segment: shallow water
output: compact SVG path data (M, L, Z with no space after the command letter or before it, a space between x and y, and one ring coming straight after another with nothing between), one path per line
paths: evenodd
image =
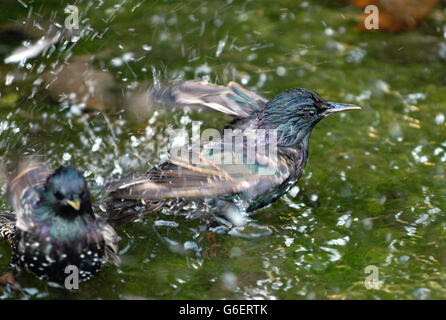
M198 221L172 216L166 211L117 228L122 267L106 266L99 276L71 292L59 286L39 280L23 271L17 277L27 293L16 295L0 290L0 298L146 299L413 299L446 298L446 191L445 174L446 152L446 8L441 5L419 28L401 33L361 32L355 26L361 10L342 2L310 1L190 1L186 3L159 1L130 1L78 1L80 34L77 42L58 43L43 54L22 64L0 64L0 155L4 168L8 168L23 154L41 154L53 166L72 163L84 172L96 199L101 198L100 185L126 173L141 172L166 159L171 130L190 127L190 120L202 120L202 128L225 126L226 118L215 113L150 111L136 116L129 111L134 105L116 98L116 109L103 112L88 110L68 97L57 103L44 88L43 74L78 56L93 56L93 66L112 75L112 97L122 97L125 91L146 87L155 81L172 81L176 79L203 79L222 84L233 80L269 98L289 88L303 87L316 91L329 100L361 105L363 110L333 116L317 125L312 134L309 162L302 178L289 194L267 208L256 212L245 230L204 230ZM59 1L36 1L32 3L4 1L0 6L1 32L10 21L38 17L44 31L56 22L62 25L66 15ZM2 61L22 42L4 31L0 43L0 57ZM366 289L367 266L377 266L379 289ZM10 248L3 240L0 244L0 275L8 270ZM0 210L10 210L5 195L5 173L1 177Z

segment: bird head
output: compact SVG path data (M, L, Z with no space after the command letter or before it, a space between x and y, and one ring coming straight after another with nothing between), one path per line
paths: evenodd
M312 128L322 119L332 114L343 111L357 109L361 108L353 105L327 102L318 94L305 89L290 89L280 94L268 102L260 115L263 126L278 130L278 142L283 145L290 146L310 136Z
M92 213L90 196L85 179L81 173L72 166L67 167L61 166L50 176L49 176L42 194L45 204L50 206L54 210L56 214L67 217L72 216L77 216L87 212Z

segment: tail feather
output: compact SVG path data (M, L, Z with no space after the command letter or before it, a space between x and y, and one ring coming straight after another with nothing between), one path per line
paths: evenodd
M118 248L118 237L116 232L110 224L108 224L104 218L96 215L96 220L99 226L103 238L105 243L105 251L104 262L108 262L112 263L116 266L119 266L121 262L119 255Z
M107 213L103 216L107 222L114 226L120 225L125 223L130 222L142 217L147 214L160 210L164 206L165 201L154 201L148 202L143 201L118 199L111 197L109 197L94 205L94 207L98 207L98 212L102 211Z

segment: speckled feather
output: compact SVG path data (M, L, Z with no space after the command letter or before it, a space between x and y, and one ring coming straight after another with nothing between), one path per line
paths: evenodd
M9 242L11 243L13 238L16 231L15 222L15 217L12 215L5 213L0 213L0 237L4 238L5 239Z
M52 174L48 168L41 163L33 162L28 162L21 166L8 184L8 196L15 212L15 216L0 216L0 226L1 234L11 242L13 263L19 268L27 269L40 278L63 282L67 275L65 271L66 266L71 265L78 267L80 282L88 280L94 275L100 272L102 264L106 262L111 262L118 266L120 261L117 252L117 236L113 228L100 216L93 214L88 191L84 177L73 167L61 167ZM79 208L74 209L66 205L66 199L71 201L79 196L81 200ZM65 199L58 199L59 195Z

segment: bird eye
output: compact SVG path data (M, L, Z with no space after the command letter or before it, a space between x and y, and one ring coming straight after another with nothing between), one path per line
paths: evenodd
M62 200L64 197L62 193L58 191L57 190L54 194L54 195L58 200Z
M316 110L314 109L310 109L309 111L309 115L312 117L316 115Z

